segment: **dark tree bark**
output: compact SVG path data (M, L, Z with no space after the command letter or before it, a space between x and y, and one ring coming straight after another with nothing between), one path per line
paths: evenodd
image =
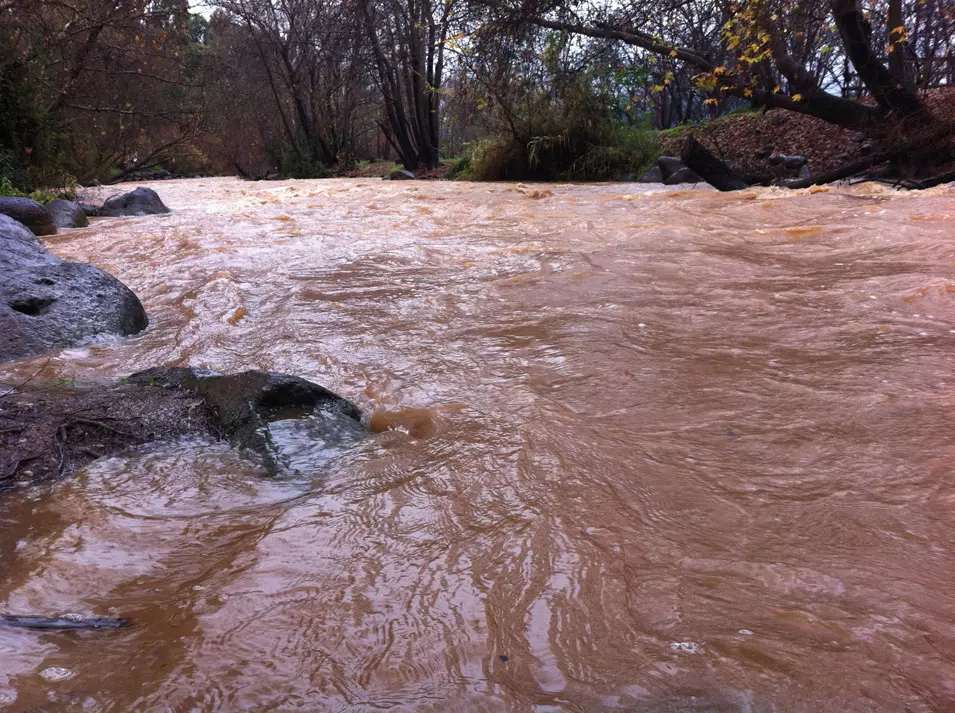
M831 0L830 6L848 56L861 80L885 114L893 113L901 119L913 121L917 124L927 124L935 121L917 94L897 78L882 63L873 49L868 30L868 23L857 0Z
M428 0L362 0L362 14L365 31L371 45L386 117L385 135L397 152L404 167L413 171L420 167L435 168L440 165L440 126L441 92L444 69L444 54L453 2L443 2L438 9Z
M889 48L889 56L888 60L889 70L896 80L903 84L907 84L905 64L905 44L903 40L903 31L898 31L898 28L903 28L902 0L889 0L887 18L888 22Z
M726 94L748 99L756 104L772 108L780 108L812 116L842 127L860 130L868 129L881 120L881 113L878 108L869 106L816 89L796 101L788 96L757 87L729 85L721 88ZM716 65L700 53L688 48L670 46L643 32L600 26L593 26L549 20L542 18L534 18L530 21L542 27L593 37L621 41L647 50L654 53L684 61L704 72L714 71Z
M708 183L721 191L732 191L744 189L750 187L748 183L697 141L692 134L686 138L681 154L682 162Z

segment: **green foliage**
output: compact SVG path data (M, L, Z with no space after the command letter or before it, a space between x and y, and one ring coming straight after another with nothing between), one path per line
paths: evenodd
M33 139L37 134L41 121L41 117L34 104L28 89L29 75L27 65L4 50L0 52L0 176L5 182L21 189L30 187L30 179L27 172L30 155L33 150Z
M0 196L15 197L21 197L25 195L24 193L17 189L9 179L4 176L0 176Z
M461 159L455 168L451 177L461 180L487 181L506 180L565 181L610 181L641 174L656 160L660 152L657 132L637 127L617 125L607 128L598 134L583 135L570 129L551 135L535 136L525 143L503 136L485 138L466 145Z
M462 160L456 168L454 177L466 180L602 181L615 180L639 174L659 156L658 134L644 125L635 125L617 118L616 98L612 92L596 86L590 74L568 76L564 73L552 86L529 90L503 123L508 132L466 145Z
M603 181L618 180L623 177L636 177L644 173L656 160L660 154L659 138L656 132L639 127L618 126L615 132L615 142L601 145L593 145L575 162L570 171L570 180L593 181Z
M491 137L479 140L465 146L464 154L450 177L457 180L496 181L516 180L593 182L618 180L642 174L659 156L659 142L656 132L628 127L617 127L613 136L603 143L589 143L566 133L550 136L537 136L525 145L503 136Z
M76 195L75 186L72 182L60 188L50 189L41 189L28 192L23 191L17 188L8 178L0 176L0 196L17 197L26 197L41 203L46 203L54 199L60 199L73 200Z
M329 173L328 167L324 164L317 160L306 157L296 151L288 150L284 155L281 162L280 175L284 178L304 179L321 178L328 177Z

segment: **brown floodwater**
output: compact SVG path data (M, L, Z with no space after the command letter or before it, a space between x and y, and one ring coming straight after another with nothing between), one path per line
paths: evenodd
M104 381L155 365L191 365L226 372L255 368L297 373L359 403L377 432L362 440L310 449L308 438L290 437L297 471L267 478L257 463L219 444L189 440L145 447L96 463L65 481L0 497L0 614L127 616L134 624L119 631L47 632L0 629L0 709L7 711L210 712L453 711L942 713L955 706L955 187L905 195L873 184L813 192L764 189L732 194L613 185L542 186L342 180L260 183L207 179L156 184L172 215L102 221L46 239L58 256L96 263L139 293L153 321L140 337L102 341L2 368L0 380Z

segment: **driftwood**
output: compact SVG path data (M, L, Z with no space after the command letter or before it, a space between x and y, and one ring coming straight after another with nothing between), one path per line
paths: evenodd
M955 122L950 122L940 126L931 132L897 144L887 151L872 154L829 171L818 174L810 178L788 183L788 187L796 189L826 184L851 177L880 164L919 157L938 152L943 141L955 133ZM934 183L928 183L934 179L927 179L917 183L923 187L939 184L946 181L940 179Z
M921 180L917 182L919 187L923 189L937 186L946 183L955 182L955 170L934 176L930 178Z
M685 141L681 154L681 159L683 163L708 183L721 191L733 191L747 188L751 185L698 142L692 134Z

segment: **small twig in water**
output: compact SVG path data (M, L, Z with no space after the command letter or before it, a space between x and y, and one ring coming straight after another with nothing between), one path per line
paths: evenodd
M24 381L0 395L0 399L15 393L34 380L43 372L50 363L51 360L47 360L38 370Z

